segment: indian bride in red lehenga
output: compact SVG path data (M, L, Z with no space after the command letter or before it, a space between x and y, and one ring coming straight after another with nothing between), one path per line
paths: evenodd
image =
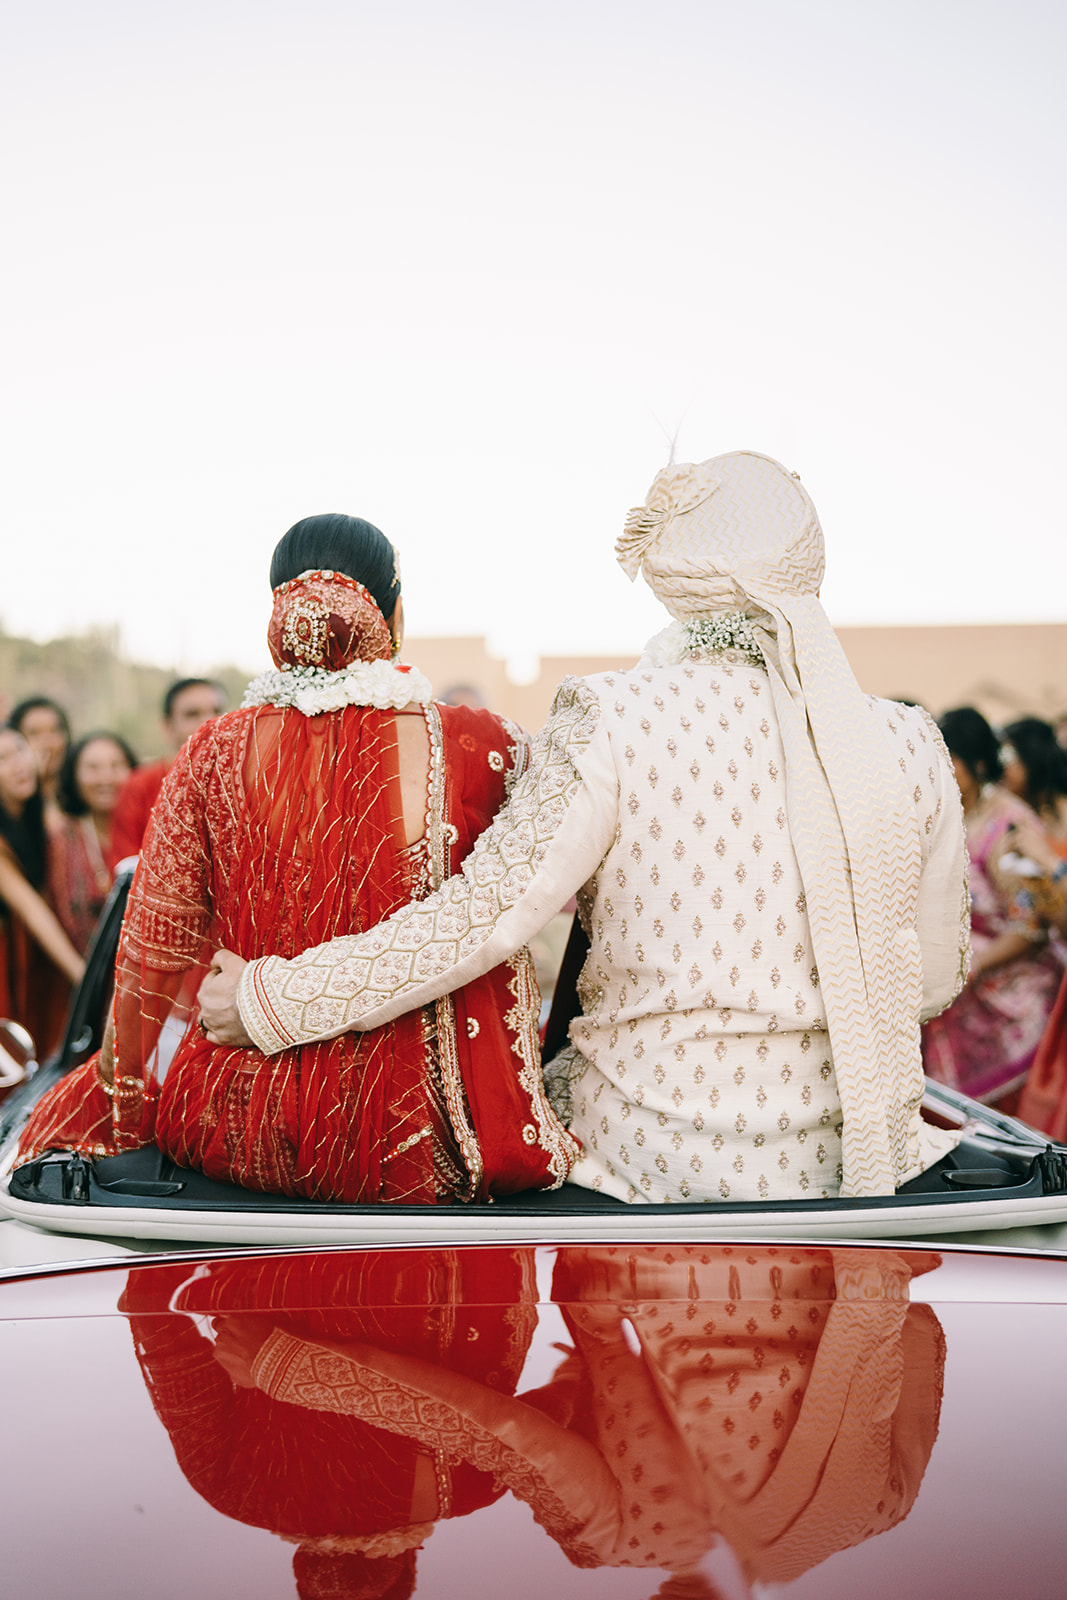
M308 944L371 927L418 894L427 894L455 870L497 810L529 754L521 731L488 711L435 705L424 677L394 662L401 626L400 583L393 547L377 529L357 518L307 517L284 536L271 566L274 603L268 638L276 668L251 684L242 708L207 723L189 740L168 776L149 825L120 940L111 1020L102 1052L61 1082L38 1106L22 1138L22 1161L55 1147L104 1156L154 1143L176 1162L251 1189L331 1200L425 1203L558 1185L567 1176L578 1149L543 1095L537 1030L540 994L525 950L457 993L357 1038L349 1033L271 1056L211 1044L195 1021L194 996L215 948L293 955ZM326 1033L336 1003L324 993L311 997Z

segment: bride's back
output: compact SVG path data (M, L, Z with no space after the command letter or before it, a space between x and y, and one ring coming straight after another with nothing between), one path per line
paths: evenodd
M289 707L263 706L222 719L209 784L214 793L206 811L209 830L217 836L211 853L218 866L212 895L217 922L244 947L247 941L267 940L274 951L369 926L407 898L412 889L411 847L425 836L429 746L425 720L418 705L410 716L354 705L311 718ZM227 723L244 724L231 769L225 758Z

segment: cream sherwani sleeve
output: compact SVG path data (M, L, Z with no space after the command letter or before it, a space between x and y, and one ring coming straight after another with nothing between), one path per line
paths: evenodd
M581 679L567 679L558 690L548 722L534 740L530 767L456 875L425 900L410 903L377 927L312 948L290 960L272 956L250 963L242 975L237 1001L244 1025L257 1047L267 1054L346 1031L373 1029L483 975L526 943L594 873L614 839L618 817L618 781L596 691Z
M961 991L970 964L970 904L968 888L968 862L962 805L951 762L936 722L923 709L882 701L890 728L909 785L919 827L922 865L915 913L915 926L921 950L923 982L921 1021L925 1021L947 1007Z
M923 1007L919 1016L924 1023L951 1004L965 984L971 961L971 899L968 888L968 857L961 799L949 753L933 716L917 707L899 706L909 778L913 781L912 797L920 826L920 846L923 859L914 924L923 957Z

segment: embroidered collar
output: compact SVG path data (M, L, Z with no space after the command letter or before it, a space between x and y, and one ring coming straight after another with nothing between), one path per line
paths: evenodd
M246 689L241 703L244 708L267 704L294 708L309 717L340 709L348 705L362 705L382 710L399 709L413 702L425 705L433 699L431 683L418 669L384 660L353 662L341 670L332 671L322 667L297 667L267 670L255 678Z

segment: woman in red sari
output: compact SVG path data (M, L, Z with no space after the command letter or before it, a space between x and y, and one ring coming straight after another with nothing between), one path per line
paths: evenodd
M449 877L494 815L528 755L521 732L491 712L434 705L426 679L395 661L403 628L396 552L378 529L356 518L324 516L304 519L285 534L272 560L273 611L267 640L277 669L254 680L241 708L201 726L168 774L146 836L119 947L112 1022L102 1052L46 1096L26 1128L22 1160L54 1147L100 1156L155 1143L176 1162L249 1188L328 1200L430 1203L556 1185L565 1179L578 1150L543 1095L537 1032L539 995L525 950L463 990L355 1040L347 1036L287 1051L264 1069L258 1052L211 1045L193 1019L193 1001L212 948L290 954L340 933L364 930ZM336 1002L325 992L311 998L326 1027Z
M124 784L138 763L126 741L114 733L96 732L83 737L68 752L60 773L58 789L60 817L49 832L49 894L58 916L76 949L86 954L114 878L110 867L112 818Z

